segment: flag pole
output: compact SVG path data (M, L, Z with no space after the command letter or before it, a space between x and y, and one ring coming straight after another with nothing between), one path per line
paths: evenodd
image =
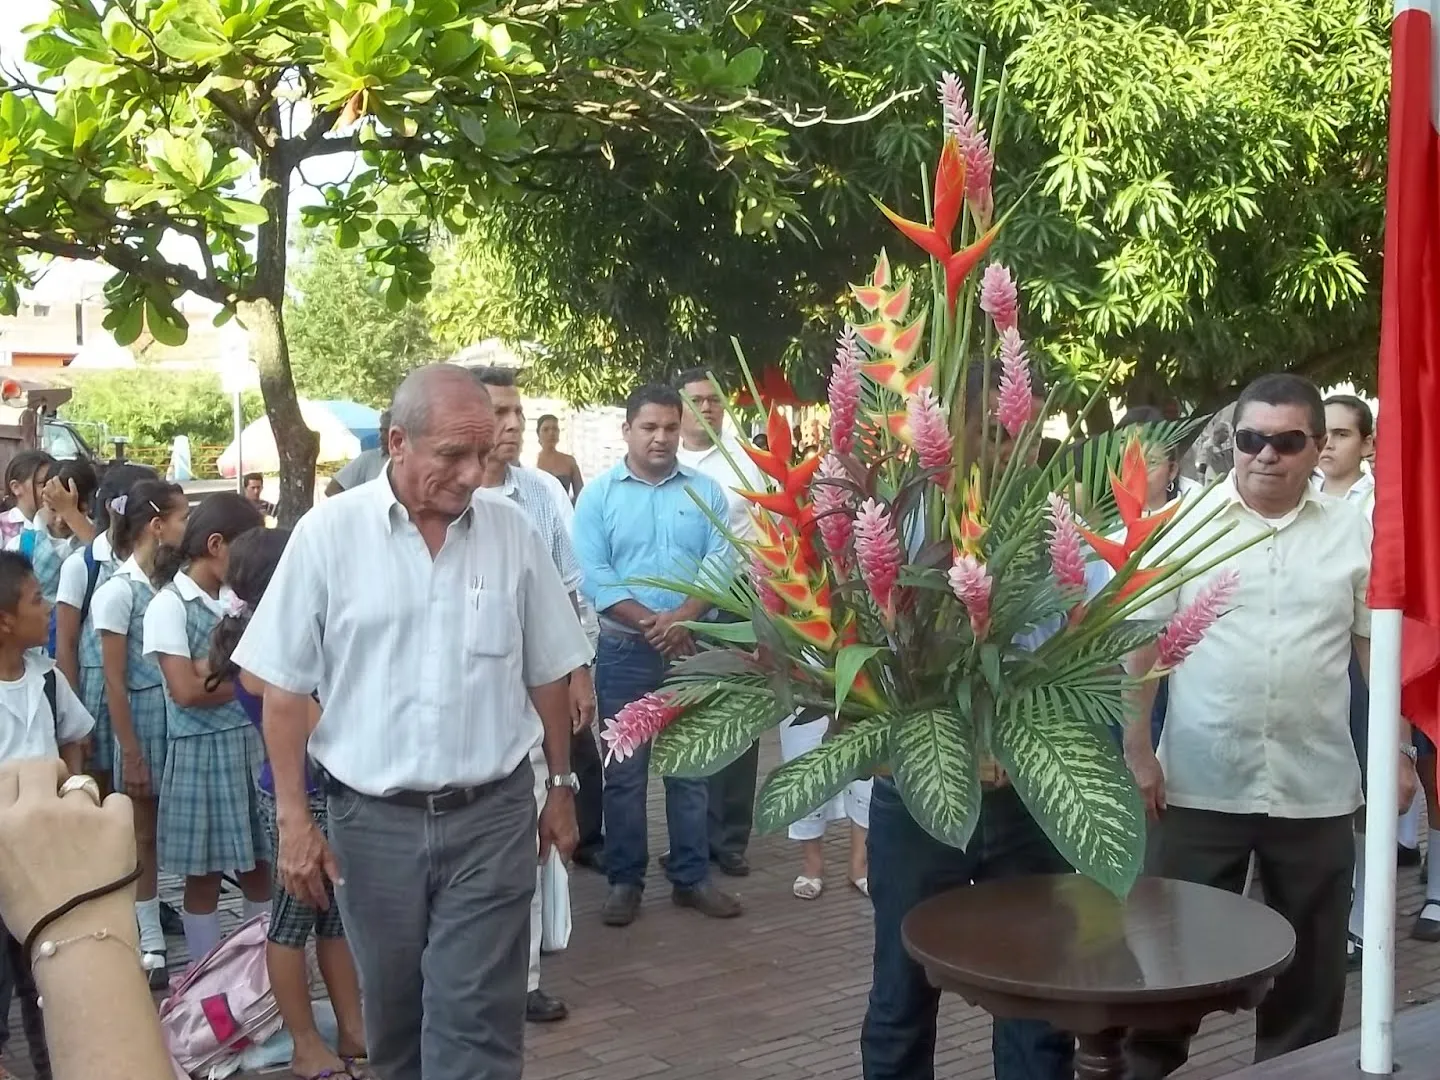
M1370 854L1365 866L1360 1058L1361 1072L1367 1075L1390 1076L1394 1067L1393 1031L1395 990L1396 865L1398 811L1402 612L1391 609L1371 612L1370 706L1368 727L1367 804L1364 845Z

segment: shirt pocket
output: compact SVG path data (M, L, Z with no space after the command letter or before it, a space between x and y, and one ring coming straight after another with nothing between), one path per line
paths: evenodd
M674 540L682 563L687 555L690 561L697 563L703 558L713 526L708 517L686 495L686 504L678 508L673 519Z
M464 621L465 647L468 654L481 657L503 658L518 652L521 642L521 631L516 598L512 592L482 589L472 593Z

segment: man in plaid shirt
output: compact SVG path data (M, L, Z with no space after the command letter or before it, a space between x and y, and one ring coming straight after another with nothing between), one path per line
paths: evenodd
M473 375L489 391L496 418L495 442L487 463L481 493L516 502L533 523L575 603L583 572L570 540L567 519L573 512L570 500L557 479L545 471L518 466L525 425L523 403L512 369L487 367L472 369ZM592 728L597 708L592 673L588 667L571 673L572 766L579 779L576 806L579 840L578 851L596 852L602 844L603 770ZM537 885L531 911L531 959L527 1000L527 1019L532 1022L552 1022L564 1019L569 1012L564 1002L540 990L539 961L542 891ZM537 770L537 800L543 800L548 769L538 747L532 756Z

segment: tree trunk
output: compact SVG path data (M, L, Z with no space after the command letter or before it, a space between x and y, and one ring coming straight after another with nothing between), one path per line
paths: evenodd
M303 422L291 368L283 319L283 302L287 265L289 164L269 153L259 156L261 179L270 183L260 199L270 218L257 228L255 290L236 305L239 317L252 337L265 407L278 453L280 472L280 494L276 516L281 527L291 527L313 504L314 476L320 438Z

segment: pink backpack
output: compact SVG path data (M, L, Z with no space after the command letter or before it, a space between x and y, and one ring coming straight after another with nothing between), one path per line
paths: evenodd
M241 1053L253 1043L263 1043L282 1028L279 1013L269 981L265 958L269 914L264 913L243 924L190 969L159 1009L162 1030L170 1052L182 1070L203 1080L219 1080L239 1070Z

